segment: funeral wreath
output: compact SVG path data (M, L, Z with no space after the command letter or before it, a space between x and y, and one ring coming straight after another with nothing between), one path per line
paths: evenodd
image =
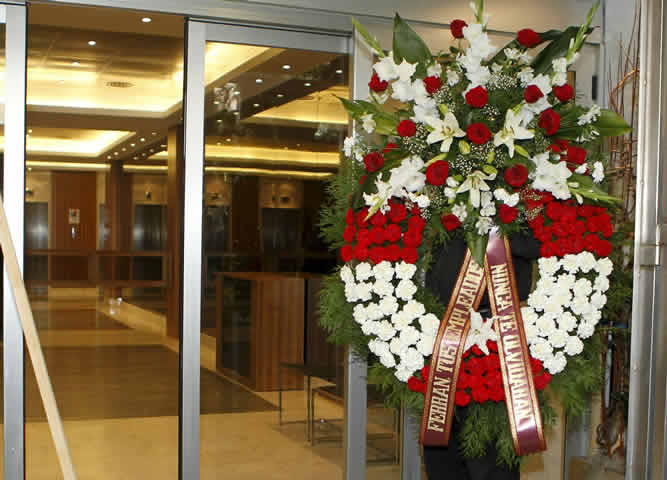
M344 143L345 160L330 187L333 201L322 211L322 234L339 253L343 265L326 281L321 304L322 322L335 342L351 345L361 357L369 356L369 379L385 390L389 404L406 406L421 418L420 441L427 445L446 445L456 407L467 407L461 442L465 456L478 457L493 443L502 462L514 465L522 455L546 449L543 428L556 420L552 402L557 398L569 415L580 415L599 380L599 346L595 332L605 303L611 271L612 227L610 212L616 200L607 193L601 137L620 135L630 128L620 116L599 107L578 105L567 74L589 34L597 3L581 26L538 33L526 27L501 49L492 44L486 31L488 19L482 0L473 1L471 19L450 21L453 47L435 54L397 14L395 19L392 51L387 53L359 23L354 26L376 54L367 101L340 99L359 127ZM456 236L465 239L468 250L449 304L441 305L423 283L436 248L445 248ZM532 235L541 245L533 289L526 302L518 303L509 237L516 234ZM487 291L492 314L486 319L476 310Z

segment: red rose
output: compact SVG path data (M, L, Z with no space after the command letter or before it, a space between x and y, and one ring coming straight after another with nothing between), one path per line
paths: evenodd
M349 225L353 225L355 222L355 217L354 212L352 208L349 208L346 215L345 220L346 224Z
M484 355L484 353L476 344L471 347L471 349L472 353L477 356L481 356L480 357Z
M366 167L366 169L369 173L373 173L383 167L384 163L384 157L378 152L371 152L365 156L363 160Z
M506 224L512 223L516 218L518 214L518 210L514 207L511 207L505 204L502 204L499 209L499 215L502 222Z
M377 246L372 248L371 249L369 255L370 256L370 260L375 264L381 263L381 262L385 260L385 250L383 247Z
M388 81L381 81L377 74L378 73L373 73L373 74L369 83L369 88L374 92L383 92L387 89L388 85Z
M380 245L383 244L386 239L385 231L384 228L380 227L374 227L370 232L370 238L372 243Z
M595 250L595 252L598 256L603 257L607 257L611 253L612 247L611 243L609 241L605 240L599 240L599 241Z
M568 162L573 163L578 165L582 165L585 161L586 157L586 150L582 148L575 146L569 146L567 150L567 158Z
M405 219L407 215L407 210L403 204L399 203L394 203L390 206L389 217L393 223L399 223Z
M427 167L425 174L426 174L426 181L431 184L437 186L443 185L447 179L449 170L449 163L443 160L438 160Z
M474 143L480 145L484 144L491 139L492 135L489 129L482 123L474 123L469 125L467 129L467 135L470 140Z
M566 102L573 98L574 98L574 90L569 84L565 84L561 86L553 86L553 92L557 99L561 102Z
M361 261L365 261L368 257L369 253L368 246L364 244L358 243L354 249L354 256L357 260Z
M558 130L560 126L560 115L552 109L548 109L540 114L538 121L538 126L546 131L546 135L551 135L555 134Z
M407 263L409 263L414 264L417 260L417 252L416 248L412 247L403 247L401 250L401 258Z
M460 390L462 391L457 391L455 395L455 404L460 407L464 407L468 405L469 404L471 399L469 395L464 391Z
M418 230L416 231L422 232L425 227L425 221L422 217L418 216L412 216L408 221L408 229Z
M505 398L505 393L503 388L501 387L497 387L499 388L492 388L488 390L489 398L491 400L495 402L499 402L504 400Z
M397 127L397 132L400 136L405 137L410 137L415 135L416 131L416 126L414 122L408 119L405 119L400 122Z
M546 258L551 257L555 255L555 245L551 242L545 242L547 243L543 243L540 249L540 257L542 257Z
M561 222L557 222L552 225L552 233L556 236L560 238L567 237L570 233L568 229L568 224L566 223Z
M593 217L589 217L586 221L586 229L590 232L594 233L600 230L599 220L599 216L591 216Z
M523 47L531 48L539 44L541 40L538 34L534 30L530 29L523 29L518 32L517 36L517 40Z
M498 351L498 347L496 342L495 341L487 340L486 344L488 349L492 352L497 353Z
M597 248L598 244L600 240L598 236L595 234L588 234L583 237L584 243L584 247L587 251L591 252L595 252Z
M482 358L485 360L487 370L492 371L496 370L500 368L500 363L499 356L496 354L490 354ZM487 378L490 379L492 378L492 374L487 374Z
M369 246L371 242L369 230L367 228L365 229L360 229L357 233L357 241L359 244L363 244L365 246Z
M467 26L467 24L464 20L456 19L457 20L453 20L450 24L450 30L452 34L455 38L463 38L463 28Z
M403 244L407 247L418 247L422 242L422 236L420 231L414 230L407 230L403 236Z
M397 148L399 146L392 142L388 142L385 146L383 150L380 152L383 154L387 153Z
M469 387L470 377L470 376L463 371L460 371L459 374L457 381L457 390L462 390Z
M504 170L504 177L507 183L511 186L515 188L521 187L527 181L528 175L528 169L524 166L520 164L516 164Z
M472 389L471 393L472 395L473 400L478 403L483 403L487 401L489 397L488 392L486 388L482 386L482 387Z
M535 230L536 229L544 226L544 222L545 220L543 215L539 215L534 218L534 219L529 221L528 223L531 229Z
M385 252L386 260L393 262L397 262L401 257L401 248L398 244L394 243L385 247Z
M346 245L341 248L341 257L342 261L346 263L350 261L354 258L354 250L352 246L350 245Z
M356 230L355 226L351 225L349 225L345 228L343 236L345 242L349 243L353 242L354 239L356 235Z
M468 370L472 376L474 382L474 377L479 377L480 379L486 370L484 361L476 357L472 357L466 364Z
M544 96L541 90L535 85L529 85L524 92L524 98L527 103L534 103Z
M364 207L363 209L356 213L356 221L357 225L361 228L365 228L368 227L369 223L367 219L365 218L367 217L369 212L367 207Z
M554 248L554 254L557 256L561 257L569 253L569 244L566 238L560 238L553 242Z
M380 212L376 212L370 219L371 226L372 225L378 227L383 226L387 223L387 219L385 215Z
M543 367L542 362L539 360L532 357L530 357L531 369L533 374L536 375L540 373Z
M541 373L541 374L536 377L535 376L534 382L535 388L538 390L544 390L548 384L551 380L551 376L546 370Z
M540 241L544 243L546 242L550 242L552 238L552 229L549 225L545 227L541 227L535 230L534 233L534 237Z
M611 224L604 224L601 230L602 235L606 238L608 238L612 236L613 232L613 228Z
M565 205L562 210L561 220L562 222L571 223L576 221L576 207L569 205Z
M567 239L568 240L569 252L572 254L577 254L583 252L584 248L584 242L581 236L572 236Z
M563 214L563 208L561 204L556 202L552 202L546 205L545 213L547 217L554 221L559 221Z
M397 242L400 240L402 232L400 226L396 224L391 224L385 227L385 236L387 241L393 243Z
M423 382L419 379L413 376L408 379L407 385L409 389L410 390L414 392L423 393L424 387L424 382Z
M595 207L594 207L590 205L582 205L577 207L577 214L582 217L589 217L594 215L595 213Z
M453 214L446 214L441 217L441 222L444 227L447 231L452 231L459 227L461 224L460 220Z
M427 93L432 94L436 92L440 89L442 85L442 81L440 77L434 76L429 76L424 79L424 85Z
M485 106L488 101L488 94L486 90L482 86L478 86L466 92L465 97L466 103L472 107L477 108L481 108Z

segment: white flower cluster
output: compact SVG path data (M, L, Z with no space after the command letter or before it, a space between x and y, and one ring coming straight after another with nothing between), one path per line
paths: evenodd
M364 152L362 139L357 136L353 135L345 138L343 147L344 153L347 158L354 158L359 162L363 162Z
M345 285L345 293L347 301L354 304L354 319L360 326L364 334L373 338L369 342L369 348L380 360L385 367L395 369L395 376L404 383L416 372L424 367L424 358L431 356L440 322L434 314L426 313L424 305L413 298L418 288L413 280L417 269L415 265L404 262L393 264L386 260L374 266L364 262L359 264L353 269L346 265L340 270L340 276Z
M492 45L487 34L482 25L478 23L474 23L463 28L463 34L465 39L469 41L469 46L466 50L465 55L461 55L457 58L457 62L461 68L465 71L465 75L471 83L467 90L473 89L478 86L485 86L491 77L491 73L488 66L481 66L482 61L491 55L496 52L496 47Z
M572 173L567 167L566 162L559 162L555 164L549 160L550 152L544 152L531 158L536 167L531 174L532 181L532 188L538 190L543 190L552 193L556 199L568 200L571 196L567 182Z
M601 109L598 105L594 104L587 112L578 117L578 126L584 126L590 124L597 120L597 119L601 113Z
M384 213L389 210L388 200L393 197L403 198L417 205L421 208L427 208L430 204L430 200L428 196L419 192L424 190L426 180L426 176L422 171L424 167L424 162L419 156L412 156L403 160L399 166L390 170L390 176L389 180L385 182L379 176L376 180L375 184L377 192L370 194L363 193L364 202L367 206L379 208L380 211Z
M585 252L575 255L567 255L560 260L556 257L540 258L538 262L540 278L535 289L528 298L528 306L521 308L526 338L532 357L542 361L545 368L552 374L560 373L567 365L567 357L581 354L584 346L582 340L592 336L601 317L601 311L607 300L605 293L609 287L609 276L614 268L611 260L607 258L596 260L592 253ZM588 279L595 276L594 282Z

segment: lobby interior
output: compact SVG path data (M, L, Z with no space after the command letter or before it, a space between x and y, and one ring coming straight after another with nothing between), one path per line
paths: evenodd
M183 117L184 17L104 8L35 4L28 9L27 98L24 275L46 360L79 478L178 478L179 333L182 284L179 275L181 244L188 231L183 224ZM326 335L317 324L317 296L321 277L335 266L336 258L318 236L318 210L326 197L325 182L336 172L349 121L337 98L349 96L349 56L306 50L208 42L206 50L205 169L203 217L201 360L201 478L340 478L343 470L343 350L326 343ZM369 386L368 427L368 478L400 478L398 413L383 406L373 386ZM26 478L51 480L59 467L30 363L26 359Z

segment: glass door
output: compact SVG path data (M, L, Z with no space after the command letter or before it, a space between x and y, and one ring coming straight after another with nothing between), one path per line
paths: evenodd
M184 478L298 478L364 478L367 461L381 466L377 473L386 478L390 470L398 479L399 424L397 412L386 410L366 390L365 363L326 341L327 334L318 325L318 294L323 277L337 266L337 258L320 239L318 228L320 207L326 199L326 182L338 171L343 143L349 131L347 115L337 97L349 98L355 94L350 37L189 21L188 28L185 115L185 159L183 377L183 444L181 473Z

